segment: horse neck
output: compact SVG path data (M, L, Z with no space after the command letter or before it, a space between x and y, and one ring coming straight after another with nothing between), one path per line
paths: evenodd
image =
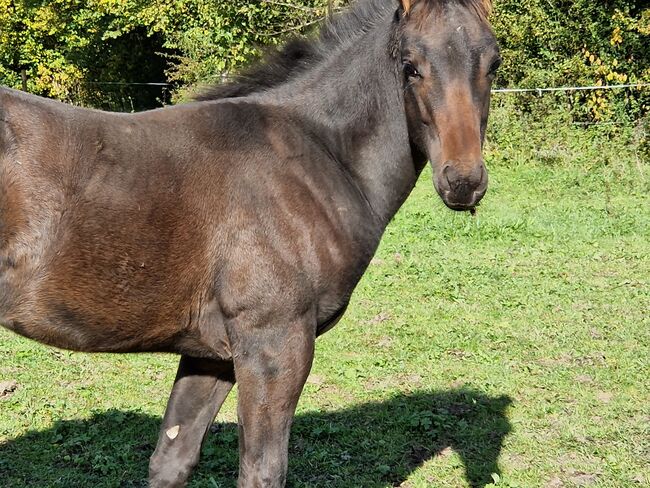
M301 77L280 87L269 94L286 109L314 127L313 136L319 138L333 159L344 168L365 198L379 225L385 227L404 201L414 186L418 173L411 154L400 73L397 62L390 54L391 30L391 15L378 21L375 26L360 36L358 41L344 47Z

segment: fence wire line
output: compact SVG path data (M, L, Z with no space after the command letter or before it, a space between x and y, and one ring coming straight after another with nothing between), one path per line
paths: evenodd
M650 87L650 83L630 83L632 84L610 85L605 85L558 87L534 88L504 88L492 89L492 93L536 93L540 95L546 92L562 92L585 91L608 90L632 88L638 89ZM171 83L163 82L112 82L90 81L85 84L99 85L134 86L147 86L168 87L173 85ZM221 77L225 81L232 77Z
M493 89L491 93L534 93L541 94L545 92L561 92L584 91L606 90L632 88L641 89L641 88L650 87L650 83L632 83L634 84L610 85L602 85L567 87L534 88L509 88Z
M171 83L163 82L109 82L93 81L89 81L84 84L95 85L107 85L130 86L154 86L167 87L172 85Z

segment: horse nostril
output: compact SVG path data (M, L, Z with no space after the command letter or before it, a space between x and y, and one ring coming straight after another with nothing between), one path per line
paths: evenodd
M442 169L442 174L444 183L448 190L455 189L458 184L459 180L459 175L457 171L450 162L446 162Z
M481 162L473 168L471 172L468 176L468 184L473 187L477 188L481 186L486 176L486 172L484 164Z
M485 194L487 190L488 184L488 174L485 166L482 162L480 165L480 178L474 190L473 195L474 204L478 203L482 199Z

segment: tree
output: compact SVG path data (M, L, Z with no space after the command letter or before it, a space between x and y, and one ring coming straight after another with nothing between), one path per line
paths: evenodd
M142 21L149 10L141 0L58 0L43 2L20 0L0 0L0 82L6 85L66 101L103 106L111 103L102 86L92 84L97 81L125 82L138 81L154 81L148 76L164 79L165 61L155 54L163 50L164 38L154 32ZM153 101L141 96L140 105L154 105ZM129 96L123 88L119 96Z

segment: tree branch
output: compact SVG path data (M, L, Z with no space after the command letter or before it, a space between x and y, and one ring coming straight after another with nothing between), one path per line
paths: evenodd
M287 2L274 0L263 0L264 3L292 8L308 12L320 14L322 9L320 8L309 7L295 4Z
M270 37L300 30L306 27L310 26L319 22L325 19L325 17L320 17L316 19L296 26L295 26L279 31L272 32L268 33L258 33L259 36L264 37Z

